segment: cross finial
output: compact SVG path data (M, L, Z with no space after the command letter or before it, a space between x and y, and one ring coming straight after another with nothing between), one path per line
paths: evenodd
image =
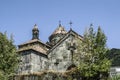
M61 25L61 21L59 19L59 28Z
M72 24L74 24L70 21L69 25L70 23L70 29L72 29Z
M73 22L72 24L71 20L69 24L70 24L70 27L72 27Z

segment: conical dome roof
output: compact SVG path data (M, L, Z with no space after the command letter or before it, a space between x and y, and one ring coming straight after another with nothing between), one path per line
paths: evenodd
M67 34L67 32L61 24L59 24L59 25L55 31L53 32L49 38L50 44L54 45L55 44Z
M52 35L59 34L66 34L68 32L64 29L63 25L62 27L60 23L59 26L52 34Z

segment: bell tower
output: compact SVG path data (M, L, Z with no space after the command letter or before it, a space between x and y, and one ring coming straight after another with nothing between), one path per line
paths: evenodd
M33 30L32 28L32 40L35 39L39 39L39 32L38 27L35 23Z

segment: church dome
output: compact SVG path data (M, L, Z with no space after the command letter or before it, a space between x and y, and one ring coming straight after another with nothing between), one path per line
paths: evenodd
M52 35L59 34L66 34L67 32L64 28L63 26L59 25L59 27L54 31Z
M57 43L60 39L64 37L67 32L64 27L60 24L59 25L56 30L55 30L49 38L50 43L53 45Z

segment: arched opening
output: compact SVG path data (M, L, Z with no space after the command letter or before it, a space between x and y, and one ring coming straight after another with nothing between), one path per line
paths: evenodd
M66 69L68 70L72 70L70 69L77 67L73 64L71 65Z

